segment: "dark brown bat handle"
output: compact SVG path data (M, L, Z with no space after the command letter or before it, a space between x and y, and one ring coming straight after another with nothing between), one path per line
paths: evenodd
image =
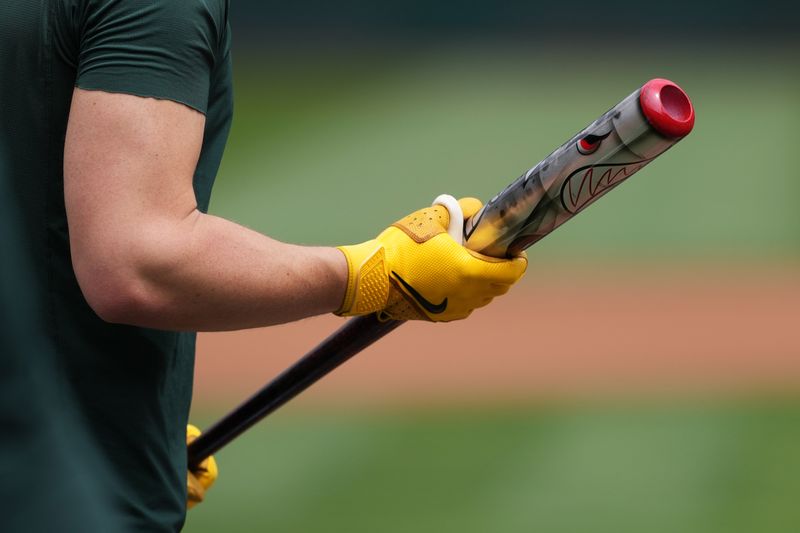
M190 468L196 466L267 415L274 411L334 369L368 346L398 327L403 321L390 320L379 321L376 314L372 314L351 319L317 346L230 413L216 423L188 446L188 464Z

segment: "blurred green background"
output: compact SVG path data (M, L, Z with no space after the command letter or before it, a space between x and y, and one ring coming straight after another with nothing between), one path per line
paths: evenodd
M797 256L800 251L800 222L795 203L800 187L792 156L797 119L800 115L800 75L795 48L707 44L673 50L609 48L600 62L584 55L578 47L562 46L555 52L534 45L412 45L402 50L325 50L288 56L239 54L236 82L236 120L212 201L212 211L277 237L298 242L332 244L365 240L381 228L443 192L488 198L651 77L666 77L679 83L690 95L697 109L696 128L688 139L640 175L534 250L537 259L624 257L690 258L727 256L756 259Z
M777 5L730 6L723 12L678 1L675 13L633 12L622 3L591 8L587 1L560 7L511 2L507 4L389 2L381 8L367 2L278 4L234 3L236 116L210 210L283 240L313 244L356 243L443 192L486 199L649 78L666 77L678 82L692 98L697 110L696 130L671 152L528 252L537 265L622 263L646 270L650 264L671 264L678 271L712 263L722 271L761 265L795 268L800 262L800 182L794 159L795 132L800 113L797 37L786 21L797 8ZM185 531L376 532L436 531L483 532L792 532L800 529L800 396L766 393L749 397L588 399L475 408L462 405L384 409L288 406L219 454L221 477L206 503L190 513ZM203 407L193 411L192 421L206 427L229 406Z

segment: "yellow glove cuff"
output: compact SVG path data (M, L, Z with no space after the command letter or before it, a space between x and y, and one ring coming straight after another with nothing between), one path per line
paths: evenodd
M344 254L347 260L348 268L348 279L346 292L342 305L335 313L340 316L350 316L367 314L381 310L386 306L389 294L388 270L384 246L378 240L373 239L360 244L338 247Z

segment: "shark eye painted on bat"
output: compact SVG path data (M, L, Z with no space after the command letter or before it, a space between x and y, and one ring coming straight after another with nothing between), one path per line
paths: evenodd
M589 155L595 152L599 147L603 140L610 135L611 131L604 134L587 134L576 142L576 146L579 153L583 155Z

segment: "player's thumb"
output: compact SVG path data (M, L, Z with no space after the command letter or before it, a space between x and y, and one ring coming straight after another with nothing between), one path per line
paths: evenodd
M458 200L458 202L463 212L463 216L465 220L473 216L483 207L483 203L479 199L471 197L465 197Z

